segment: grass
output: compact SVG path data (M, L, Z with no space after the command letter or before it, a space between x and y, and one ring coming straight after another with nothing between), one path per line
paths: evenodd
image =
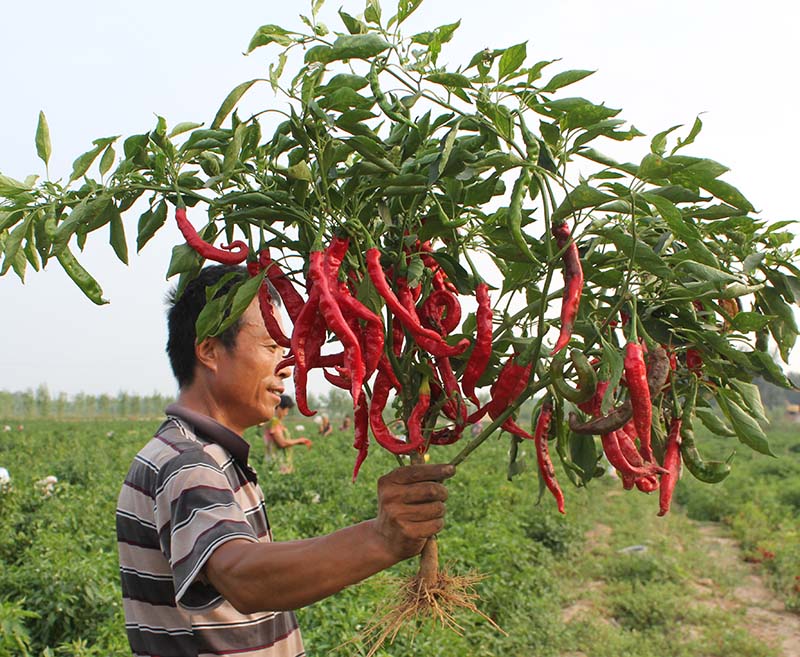
M742 657L775 657L777 653L748 631L747 620L731 596L740 576L718 563L705 546L698 520L723 519L755 556L770 548L776 555L759 566L771 577L777 594L791 607L791 579L800 572L797 559L797 462L794 431L776 429L770 434L779 460L738 453L733 474L722 486L708 487L683 478L677 487L677 504L666 518L657 518L658 496L623 491L619 481L606 476L578 490L564 483L568 516L559 515L549 495L539 501L536 471L528 470L510 482L506 480L507 437L490 440L467 461L449 483L447 526L440 536L440 558L456 576L476 572L487 576L475 585L478 607L508 634L502 635L477 614L458 613L464 636L423 623L400 632L394 642L376 653L382 657L532 655L539 657L701 657L724 654ZM77 657L128 655L119 602L113 511L119 487L132 456L155 428L156 422L92 421L63 423L27 422L25 431L0 434L0 464L11 471L14 489L0 496L0 619L14 632L0 640L0 657L39 655L47 648ZM263 446L252 432L252 457L266 495L271 522L277 541L325 533L374 515L376 478L397 464L390 455L373 449L355 485L348 481L355 453L344 433L316 439L312 450L295 450L295 474L282 476L262 462ZM368 647L350 643L396 592L394 580L414 574L415 564L411 560L297 613L310 655L364 655ZM55 495L43 498L33 483L50 473L60 477ZM713 457L731 446L704 440L698 443ZM441 448L433 459L448 460L454 448ZM523 444L529 462L533 451Z

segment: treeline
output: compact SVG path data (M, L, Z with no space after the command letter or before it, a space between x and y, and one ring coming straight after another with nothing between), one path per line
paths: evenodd
M174 397L156 393L146 396L120 392L115 395L104 394L92 395L81 393L70 395L65 393L51 394L46 385L40 385L35 391L31 389L16 392L0 391L0 420L58 419L152 418L162 416L165 407L174 401Z

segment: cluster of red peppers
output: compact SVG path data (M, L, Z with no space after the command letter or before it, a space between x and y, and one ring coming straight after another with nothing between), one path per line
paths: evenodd
M320 244L309 253L305 299L265 249L246 265L251 276L263 272L280 296L294 327L290 338L285 335L275 317L266 284L259 289L258 298L265 325L275 341L291 351L281 365L292 365L297 406L302 414L314 415L307 402L308 371L320 367L328 382L351 393L354 406L354 446L358 452L353 473L354 480L367 455L370 432L378 444L394 454L424 453L430 445L452 444L461 438L465 428L488 415L493 421L505 415L501 428L516 436L534 441L540 477L564 514L564 496L557 481L547 443L553 424L554 406L550 394L542 401L531 436L506 412L524 392L531 379L533 363L516 352L507 358L490 388L490 400L481 406L475 391L492 357L493 317L488 285L481 281L474 290L477 303L475 341L448 339L461 322L462 313L457 291L435 259L429 242L417 242L415 252L429 271L430 284L423 299L423 284L412 285L383 263L381 251L373 246L365 252L366 272L343 267L350 245L348 237L334 237L324 249ZM629 391L623 402L604 415L601 409L609 387L609 380L597 380L595 365L576 349L569 353L578 375L578 390L569 387L561 375L579 306L584 280L578 250L566 223L555 224L551 231L562 258L564 283L559 336L551 354L551 387L560 398L571 401L591 419L581 420L574 412L569 415L569 428L577 434L599 435L607 460L620 473L624 488L649 492L660 491L660 515L667 513L682 461L696 453L684 417L672 418L660 465L652 450L653 399L666 388L675 359L659 346L645 354L644 345L634 338L625 345L623 386ZM400 358L411 351L417 354L415 373L424 372L414 399L406 400L405 437L393 435L382 415L393 391L400 396L409 382L407 368L398 368ZM242 241L218 248L205 242L188 222L183 208L177 209L176 218L187 243L205 258L228 264L242 264L250 253ZM386 320L356 298L365 275L386 306ZM339 353L321 354L330 334L343 346ZM690 350L686 355L689 371L700 372L699 354ZM440 412L448 419L444 426L436 426ZM688 450L681 447L682 437L688 437ZM478 408L469 414L467 399Z

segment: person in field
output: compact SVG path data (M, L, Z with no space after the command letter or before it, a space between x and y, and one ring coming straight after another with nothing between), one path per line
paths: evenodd
M274 418L290 369L275 370L284 354L264 327L256 299L223 334L196 342L195 322L206 301L206 289L221 282L217 295L224 295L235 281L247 277L245 268L218 265L206 267L179 298L173 293L169 299L167 353L179 387L177 402L167 407L165 418L152 439L135 456L121 488L115 517L126 631L133 654L138 656L189 657L204 655L246 655L250 657L299 657L305 653L294 610L331 595L420 552L427 538L442 530L447 492L442 482L455 472L450 465L418 465L399 468L380 478L377 488L377 513L373 518L326 535L291 541L274 540L268 503L249 460L249 444L241 437L247 429ZM342 485L346 485L347 473L342 473Z
M310 448L312 444L311 440L302 436L293 440L290 431L284 421L290 410L295 404L290 396L282 394L278 405L275 410L274 417L263 424L263 438L265 446L265 458L267 462L278 461L280 474L290 474L294 472L292 446L303 444Z

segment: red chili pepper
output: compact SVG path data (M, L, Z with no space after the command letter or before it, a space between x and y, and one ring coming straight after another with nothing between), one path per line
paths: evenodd
M604 452L610 464L622 474L631 476L635 479L665 472L665 469L653 463L648 463L641 467L632 466L625 457L620 447L619 443L618 432L614 431L610 433L602 434L601 438Z
M646 462L653 461L653 456L651 445L651 435L652 413L651 398L646 369L641 345L630 341L626 346L624 366L626 381L629 390L636 432L640 442L641 453Z
M358 451L351 481L355 482L361 466L368 455L369 439L369 416L366 396L362 390L355 405L354 412L354 446Z
M338 300L344 314L364 321L366 324L363 334L364 339L362 348L365 367L365 379L369 378L374 372L383 353L385 337L385 333L383 323L380 317L351 295L345 283L340 283Z
M564 288L560 318L561 325L559 337L551 353L552 356L565 347L570 341L574 324L578 310L584 282L584 278L577 245L571 238L571 232L567 223L563 222L553 226L551 230L559 250L566 248L562 257L563 266Z
M425 324L442 335L448 335L458 326L461 320L461 307L456 296L447 290L441 289L433 291L423 303L421 310L421 317Z
M372 398L369 409L369 423L376 441L384 448L395 454L408 454L420 446L411 442L405 442L397 438L390 432L383 419L383 410L387 402L392 385L388 377L380 370L373 384Z
M478 400L475 394L475 386L487 367L492 353L492 343L493 331L491 302L487 283L481 282L476 288L476 297L478 304L476 315L476 339L461 379L461 384L464 395L478 405Z
M277 264L270 257L269 249L264 248L259 253L259 263L262 268L266 269L268 279L275 288L280 296L292 322L296 321L305 304L303 297L297 291L291 281L283 272Z
M690 348L686 350L686 363L689 370L697 376L701 375L703 368L703 359L698 349Z
M229 265L238 265L245 261L250 250L244 241L234 241L229 245L218 248L203 240L188 219L184 207L178 207L175 213L177 224L188 245L201 256L206 259Z
M394 314L412 335L419 346L424 350L435 356L441 357L458 355L464 352L469 345L469 340L463 339L456 345L450 345L443 340L441 336L434 331L424 328L420 323L418 318L414 315L403 305L389 286L384 273L380 265L380 251L374 247L366 251L366 258L368 273L376 289Z
M467 421L467 409L459 388L457 379L448 358L436 359L436 367L441 378L443 391L447 399L444 409L450 419L452 419L459 425L463 427Z
M423 433L423 422L430 405L430 389L427 380L423 380L418 395L418 399L408 419L407 426L409 444L414 445L421 452L425 451L424 445L425 441Z
M293 373L296 401L299 412L307 416L313 416L316 412L308 408L306 391L308 371L319 357L319 352L326 339L326 327L324 318L319 309L319 286L311 285L308 298L297 317L291 339L291 349L295 359L295 365Z
M647 493L653 492L659 488L659 484L658 479L654 474L649 476L636 479L635 482L636 487L641 491Z
M602 415L602 402L609 385L609 380L599 380L594 395L590 400L577 405L580 410L595 417L598 417Z
M360 395L365 373L365 369L360 345L356 336L346 321L331 289L329 275L325 268L324 255L323 251L312 251L309 255L309 277L314 289L319 289L319 308L328 327L338 337L344 348L344 357L351 381L351 395L355 403Z
M663 516L669 511L674 488L680 476L681 462L681 452L680 448L682 440L681 435L682 418L676 417L671 421L663 463L668 473L661 475L660 486L660 509L658 515Z
M551 401L545 400L541 408L537 421L534 436L539 471L547 487L553 495L557 503L557 507L560 513L565 514L564 497L556 478L555 471L549 454L548 441L548 435L553 412L553 407Z
M274 314L274 307L266 283L262 283L258 292L259 307L266 329L272 339L281 347L288 348L291 346L291 341L284 333Z

